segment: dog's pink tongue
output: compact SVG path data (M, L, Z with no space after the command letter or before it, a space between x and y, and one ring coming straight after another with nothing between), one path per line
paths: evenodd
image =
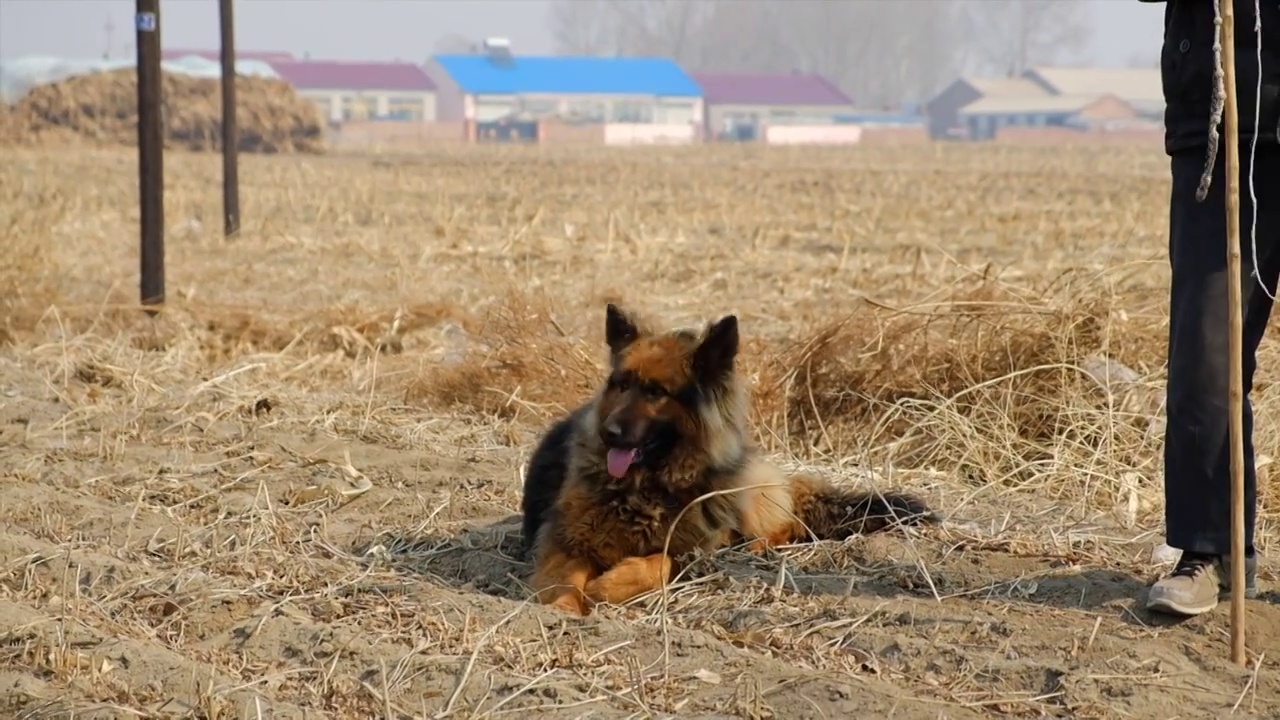
M616 478L622 478L625 474L634 460L636 453L636 449L609 449L607 453L606 463L609 474Z

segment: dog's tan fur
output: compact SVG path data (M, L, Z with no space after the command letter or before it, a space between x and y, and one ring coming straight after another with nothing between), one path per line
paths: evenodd
M935 519L922 502L906 494L877 495L838 489L813 475L788 475L762 457L751 443L747 418L747 393L733 366L738 347L737 318L729 315L699 332L684 330L660 332L644 329L625 313L610 304L606 326L611 353L611 380L588 402L554 424L536 448L525 482L525 541L534 556L533 584L538 600L583 616L598 602L618 604L663 586L678 569L677 559L695 550L711 551L745 540L752 551L811 539L837 539L882 529L899 519L905 522ZM677 438L658 461L631 467L622 479L611 476L604 465L607 449L601 430L603 422L657 434L656 427Z

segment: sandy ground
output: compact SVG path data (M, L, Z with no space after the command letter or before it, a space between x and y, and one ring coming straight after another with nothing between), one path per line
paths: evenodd
M1276 717L1280 611L1264 564L1264 598L1249 603L1249 666L1229 663L1227 604L1205 617L1173 623L1141 609L1147 584L1168 567L1151 562L1160 534L1158 401L1164 336L1164 158L1141 150L943 149L471 152L395 158L244 158L245 232L235 240L220 238L218 158L174 153L167 158L169 311L154 320L136 310L136 189L131 151L13 151L0 169L0 215L13 261L0 275L4 317L0 377L0 714L25 718L454 717L704 717L709 718ZM838 481L914 488L953 519L947 527L786 549L765 558L730 552L698 560L668 593L577 619L525 603L528 566L519 556L519 472L539 429L594 383L606 299L632 304L674 323L739 312L758 384L761 440L780 461L820 470ZM1139 376L1126 406L1065 380L1040 393L999 384L1038 363L1079 364L1099 353L1121 360ZM968 321L919 346L893 322L963 306ZM836 318L854 317L858 340L817 369L812 344ZM1261 369L1257 389L1259 453L1275 453L1273 370ZM1260 541L1267 552L1276 508L1266 486ZM1022 432L1031 417L1054 419L1039 436ZM961 409L961 392L1001 386Z

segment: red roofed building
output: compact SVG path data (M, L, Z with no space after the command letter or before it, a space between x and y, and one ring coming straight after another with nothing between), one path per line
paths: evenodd
M761 125L804 124L808 125L832 123L835 117L853 112L853 101L832 82L819 74L789 73L732 73L703 72L691 74L703 90L706 106L707 130L712 137L741 127L755 128Z
M375 119L386 119L430 122L436 120L436 85L421 67L405 62L336 61L329 60L274 60L269 63L280 77L291 84L300 95L316 102L326 118L335 121Z

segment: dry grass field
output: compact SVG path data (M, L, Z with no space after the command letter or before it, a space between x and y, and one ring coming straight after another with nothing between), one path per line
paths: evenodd
M1249 604L1250 667L1229 664L1227 605L1203 618L1171 623L1141 609L1161 539L1161 407L1166 329L1166 160L1159 150L924 147L836 149L751 148L560 150L474 148L400 157L242 157L243 235L221 238L219 158L174 152L166 158L169 306L154 320L137 310L137 158L130 149L7 149L0 170L0 478L0 716L28 718L503 718L705 717L710 718L1277 717L1280 619L1264 563L1264 598ZM518 518L521 467L545 422L582 399L602 376L604 304L615 300L665 323L699 323L730 311L740 316L760 444L786 465L812 467L839 482L915 489L951 518L947 526L786 549L764 558L731 551L697 560L668 592L578 619L528 604ZM1259 453L1276 454L1280 358L1266 343L1255 391ZM1274 546L1280 503L1263 470L1262 551ZM1108 360L1130 370L1107 380Z

